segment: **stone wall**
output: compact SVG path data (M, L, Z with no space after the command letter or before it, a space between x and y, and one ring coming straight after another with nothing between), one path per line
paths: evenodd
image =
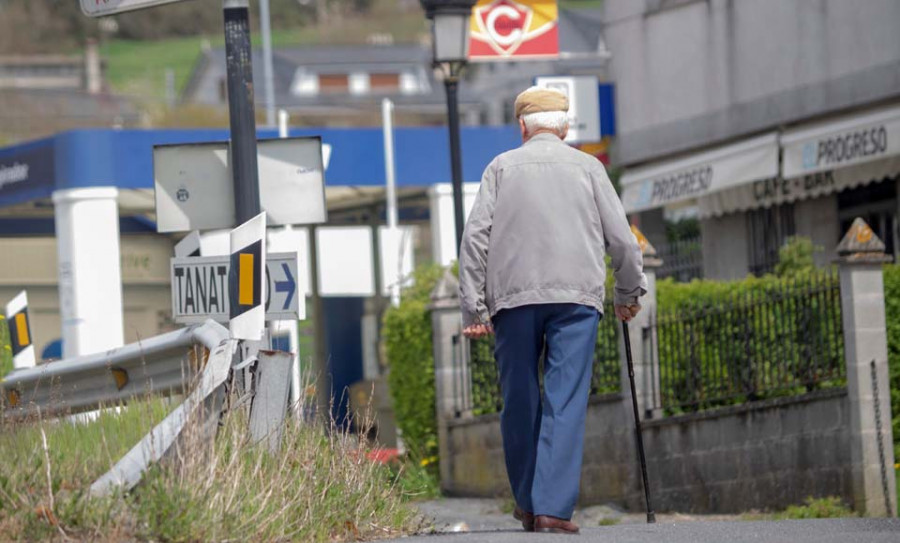
M754 509L780 509L812 497L838 496L862 514L872 516L896 516L893 442L882 266L887 260L883 244L861 218L857 219L837 249L839 261L846 388L821 390L804 396L774 399L698 413L663 418L660 411L659 354L641 339L653 326L652 316L656 311L655 268L660 264L651 245L644 246L644 268L649 282L643 311L628 324L634 358L635 401L651 420L644 420L644 435L655 508L661 511L710 512L738 512ZM469 409L458 409L472 397L468 387L455 387L460 383L471 383L466 364L455 363L450 346L461 330L455 279L447 274L431 296L442 488L448 493L481 496L508 495L498 416L471 418ZM621 394L592 398L588 408L581 496L582 504L614 502L637 511L644 507L634 442L629 379L622 347Z
M644 436L655 509L699 513L734 513L760 508L762 503L775 510L803 501L807 497L839 496L848 503L853 504L849 412L846 390L836 389L800 397L773 400L702 413L645 421ZM593 398L588 410L580 505L614 503L636 511L644 507L633 432L633 418L629 402L617 395ZM449 494L490 497L510 495L504 465L498 415L449 421L447 430L450 451L448 473L442 485Z

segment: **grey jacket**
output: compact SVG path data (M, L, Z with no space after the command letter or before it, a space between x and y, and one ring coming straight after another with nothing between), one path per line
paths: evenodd
M647 284L642 269L642 254L628 223L621 203L602 165L597 159L570 147L553 134L539 133L519 148L499 155L486 167L475 203L465 227L460 254L459 282L464 325L487 323L500 310L529 304L574 303L592 306L602 313L605 295L605 251L610 252L615 278L615 304L637 303L637 298L646 293Z

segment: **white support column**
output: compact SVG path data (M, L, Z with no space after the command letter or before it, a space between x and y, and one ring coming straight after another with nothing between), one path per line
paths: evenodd
M468 363L457 364L454 359L455 349L462 349L465 342L461 335L462 324L458 296L458 281L448 268L432 292L429 308L431 313L434 366L436 413L437 418L441 489L447 491L452 483L452 468L453 462L448 433L448 421L459 415L470 416L466 400L471 398L471 379L468 374Z
M453 211L453 205L452 188L450 183L441 183L431 186L428 191L430 206L432 245L433 261L443 266L447 266L457 260L457 253L455 227L455 221ZM464 216L467 217L474 204L480 185L479 183L463 183L463 206Z
M122 346L124 342L123 321L122 286L120 263L119 219L117 204L118 189L111 187L94 187L54 191L53 195L59 267L59 285L64 358L95 353Z
M851 473L855 510L867 516L896 516L897 509L893 446L886 324L882 265L892 259L884 254L885 245L862 219L857 218L837 249L840 278L842 319L847 370L847 387L850 412Z

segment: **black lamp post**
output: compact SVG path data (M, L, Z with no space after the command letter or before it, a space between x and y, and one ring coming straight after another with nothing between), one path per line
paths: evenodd
M464 225L463 210L462 175L458 102L457 90L460 73L467 62L469 43L469 29L471 12L476 0L420 0L428 19L432 22L433 64L443 70L447 102L453 196L457 255L461 244Z

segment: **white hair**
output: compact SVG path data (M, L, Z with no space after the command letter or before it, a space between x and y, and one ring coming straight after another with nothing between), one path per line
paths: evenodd
M567 112L561 111L546 111L542 112L537 112L524 115L521 118L525 125L527 134L532 134L539 130L549 130L561 137L568 130L568 116Z

